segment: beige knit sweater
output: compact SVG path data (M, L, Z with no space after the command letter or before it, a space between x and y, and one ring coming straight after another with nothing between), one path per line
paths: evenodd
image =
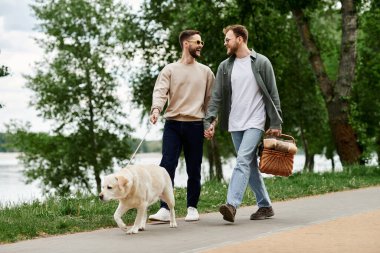
M190 64L184 64L179 62L175 62L164 67L157 78L153 92L152 110L156 108L161 112L167 101L168 103L164 116L167 119L182 121L200 121L204 118L207 105L211 95L211 89L214 83L215 78L213 73L210 68L197 62Z

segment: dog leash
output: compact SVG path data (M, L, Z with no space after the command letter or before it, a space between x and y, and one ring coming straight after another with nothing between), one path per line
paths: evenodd
M128 167L131 163L139 149L145 139L147 135L150 131L151 127L151 123L150 125L149 122L147 126L148 128L145 134L141 140L135 151L131 157L128 163L125 167Z

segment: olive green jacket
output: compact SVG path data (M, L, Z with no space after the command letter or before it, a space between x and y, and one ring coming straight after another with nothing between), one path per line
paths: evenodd
M270 128L273 129L281 129L282 119L282 115L279 96L274 73L272 66L268 58L252 50L250 57L251 57L251 65L254 76L263 94L263 98L267 115L266 119L266 129ZM235 58L237 56L233 55L222 62L221 63L218 68L214 85L204 121L204 129L208 129L211 123L216 119L219 111L218 119L221 129L228 131L228 122L231 109L231 95L232 91L231 82L231 75Z

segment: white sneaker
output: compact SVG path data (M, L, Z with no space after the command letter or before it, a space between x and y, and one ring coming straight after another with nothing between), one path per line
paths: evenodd
M164 208L160 208L158 212L155 214L149 216L149 220L157 221L161 221L166 222L170 221L170 211L168 209Z
M196 208L192 207L188 207L187 212L187 214L185 218L185 221L198 221L199 219L199 214Z

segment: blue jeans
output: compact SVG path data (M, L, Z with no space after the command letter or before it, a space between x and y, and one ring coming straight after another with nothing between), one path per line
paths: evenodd
M227 198L227 203L237 208L241 203L248 183L255 195L258 207L271 207L271 202L262 177L258 169L256 150L263 133L264 132L258 129L252 128L244 131L231 132L233 143L237 154L236 165L233 171L231 179L229 184Z
M187 207L191 206L197 208L197 206L199 199L201 187L201 167L203 151L204 130L202 121L196 121L186 122L171 120L166 120L164 127L162 149L162 159L160 165L166 169L170 176L174 186L174 178L182 148L183 148L188 178L187 185ZM161 201L161 207L168 208L167 204Z

